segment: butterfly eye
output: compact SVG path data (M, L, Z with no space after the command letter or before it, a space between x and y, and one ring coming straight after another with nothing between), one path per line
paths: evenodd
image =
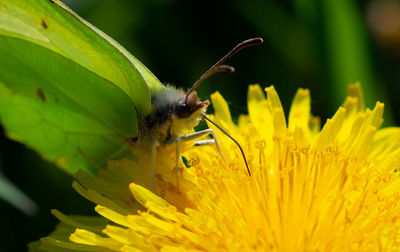
M183 104L179 104L176 108L176 113L179 119L180 118L188 118L191 114L191 110L189 106L185 103L181 103Z

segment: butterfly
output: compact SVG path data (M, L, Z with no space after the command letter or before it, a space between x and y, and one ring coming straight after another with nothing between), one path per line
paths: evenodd
M26 145L35 150L45 159L54 163L69 173L73 174L80 170L93 174L105 166L106 161L126 155L128 144L141 144L155 154L157 144L169 144L196 139L213 133L211 129L186 135L185 131L194 127L203 119L209 120L205 115L209 101L200 101L195 90L204 79L218 72L234 72L233 67L221 64L232 55L244 47L262 43L262 39L258 38L245 41L239 44L205 73L188 92L169 86L165 86L137 59L110 37L83 19L58 0L42 0L33 2L25 0L7 0L0 2L0 64L7 67L0 67L0 119L9 137ZM214 135L214 140L198 140L196 145L211 144L218 144Z

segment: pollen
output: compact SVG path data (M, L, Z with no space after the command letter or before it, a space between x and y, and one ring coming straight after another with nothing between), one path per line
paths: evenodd
M379 128L382 122L383 104L378 102L373 109L366 109L359 83L350 86L347 98L334 115L321 128L319 119L311 114L310 91L300 88L294 97L288 117L285 116L278 94L272 86L263 90L257 85L250 85L248 93L248 115L240 115L237 125L233 122L227 103L218 92L210 96L215 112L211 118L234 137L242 146L248 160L251 176L247 173L243 158L236 145L215 128L226 162L212 146L193 147L185 146L183 155L187 160L187 167L182 161L178 171L174 171L174 146L161 149L157 160L154 193L137 173L148 170L148 154L136 150L141 158L137 160L110 161L108 168L95 179L81 173L73 187L82 195L97 204L95 209L99 217L66 216L56 211L54 215L62 221L54 233L37 243L32 244L31 248L45 248L61 246L65 248L83 248L93 251L400 251L400 128ZM179 173L179 186L177 186L175 172Z

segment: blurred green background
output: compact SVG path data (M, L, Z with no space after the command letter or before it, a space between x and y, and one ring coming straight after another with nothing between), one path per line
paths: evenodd
M334 113L345 97L347 85L356 81L361 81L368 107L373 107L377 100L385 102L385 125L399 125L400 116L400 102L397 96L400 90L400 2L393 0L374 0L366 1L332 0L321 1L315 0L189 1L167 0L71 0L64 2L83 17L118 41L140 60L163 82L186 88L191 86L201 74L240 41L253 37L263 37L265 41L263 45L246 49L226 62L237 69L233 75L220 74L209 79L197 91L204 100L214 91L219 90L230 103L232 112L235 117L241 113L246 113L246 94L248 84L259 83L263 86L275 85L287 113L292 98L299 87L309 88L312 95L312 113L321 116L323 122ZM0 138L0 168L3 174L29 196L40 208L34 216L29 216L0 200L0 223L4 232L0 237L0 251L25 251L27 243L47 235L57 222L50 214L50 208L56 208L68 214L93 214L94 205L81 198L71 189L71 178L53 166L42 161L40 157L20 144L8 140L1 129Z

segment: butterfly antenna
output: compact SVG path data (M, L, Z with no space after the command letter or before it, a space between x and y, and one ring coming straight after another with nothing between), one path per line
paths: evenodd
M247 170L248 173L251 178L251 173L248 165L246 157L242 148L240 144L231 136L224 130L218 125L205 115L203 114L202 116L203 118L211 123L221 131L233 141L239 148L243 157Z
M194 83L192 87L187 93L185 99L185 103L187 103L187 101L189 94L193 92L204 80L218 72L227 72L232 73L234 72L234 68L230 66L226 65L221 65L222 63L228 59L233 55L242 49L247 47L249 46L258 45L263 43L263 39L261 38L253 38L244 41L235 46L235 47L216 63L209 69Z

